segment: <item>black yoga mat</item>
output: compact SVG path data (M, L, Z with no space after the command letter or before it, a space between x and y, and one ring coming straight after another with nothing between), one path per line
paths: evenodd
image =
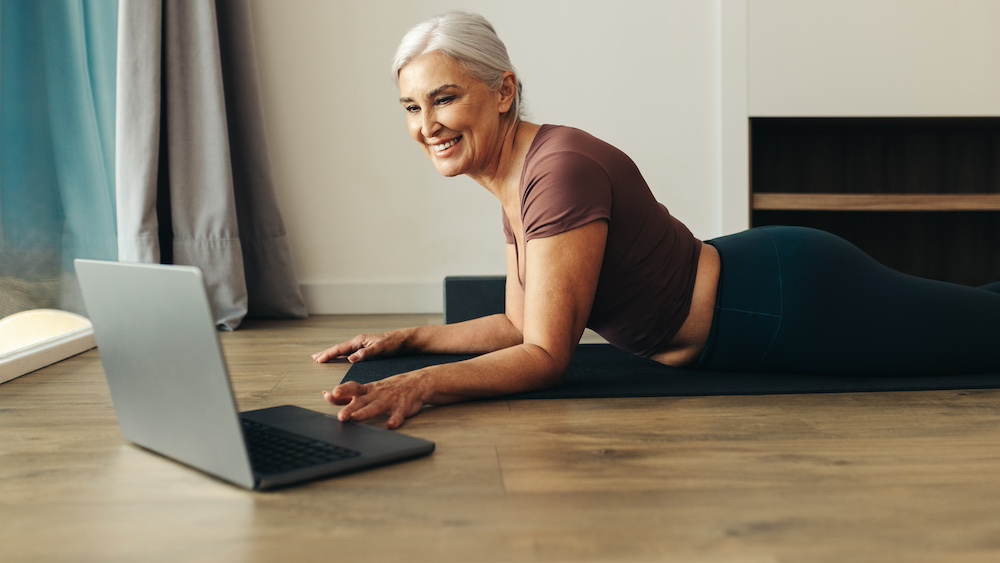
M1000 388L1000 373L929 376L888 375L882 376L839 376L718 372L673 368L625 352L606 344L584 344L579 346L564 383L559 387L507 396L511 399L598 398L715 395L746 395L974 389ZM410 355L362 362L352 365L343 381L367 383L423 367L463 360L472 356L446 355Z

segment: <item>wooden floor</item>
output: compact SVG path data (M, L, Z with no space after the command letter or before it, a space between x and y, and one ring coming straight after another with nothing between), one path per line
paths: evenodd
M1000 391L487 402L428 409L408 422L402 431L437 442L437 451L427 458L272 493L248 493L125 443L118 431L97 352L92 351L0 386L0 561L761 561L1000 561ZM255 322L222 338L242 410L290 403L329 412L319 393L341 380L347 365L313 365L310 354L360 331L382 330L406 324L437 322L432 316L315 317L305 321Z

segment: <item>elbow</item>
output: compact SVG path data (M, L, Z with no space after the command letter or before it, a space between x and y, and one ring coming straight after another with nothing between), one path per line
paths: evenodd
M536 356L535 362L540 368L538 374L539 382L543 388L555 387L561 385L566 379L572 358L572 351L568 351L561 353L550 350L538 345L529 345Z
M568 371L568 366L560 371L553 372L551 376L546 379L546 388L553 388L561 386L565 381L567 377Z

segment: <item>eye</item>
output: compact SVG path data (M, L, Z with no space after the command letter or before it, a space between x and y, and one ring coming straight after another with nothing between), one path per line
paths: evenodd
M412 105L408 105L404 106L405 111L412 114L416 113L420 110L419 106L414 105L410 104Z
M457 96L451 95L449 96L445 96L438 98L435 102L436 105L446 105L450 103L456 99Z

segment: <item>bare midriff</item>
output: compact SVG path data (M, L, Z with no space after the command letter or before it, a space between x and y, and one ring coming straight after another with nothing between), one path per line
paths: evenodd
M678 367L690 366L697 361L707 344L712 324L721 269L721 263L718 251L713 246L702 243L690 310L686 319L677 333L665 349L650 357L655 361L669 366Z

